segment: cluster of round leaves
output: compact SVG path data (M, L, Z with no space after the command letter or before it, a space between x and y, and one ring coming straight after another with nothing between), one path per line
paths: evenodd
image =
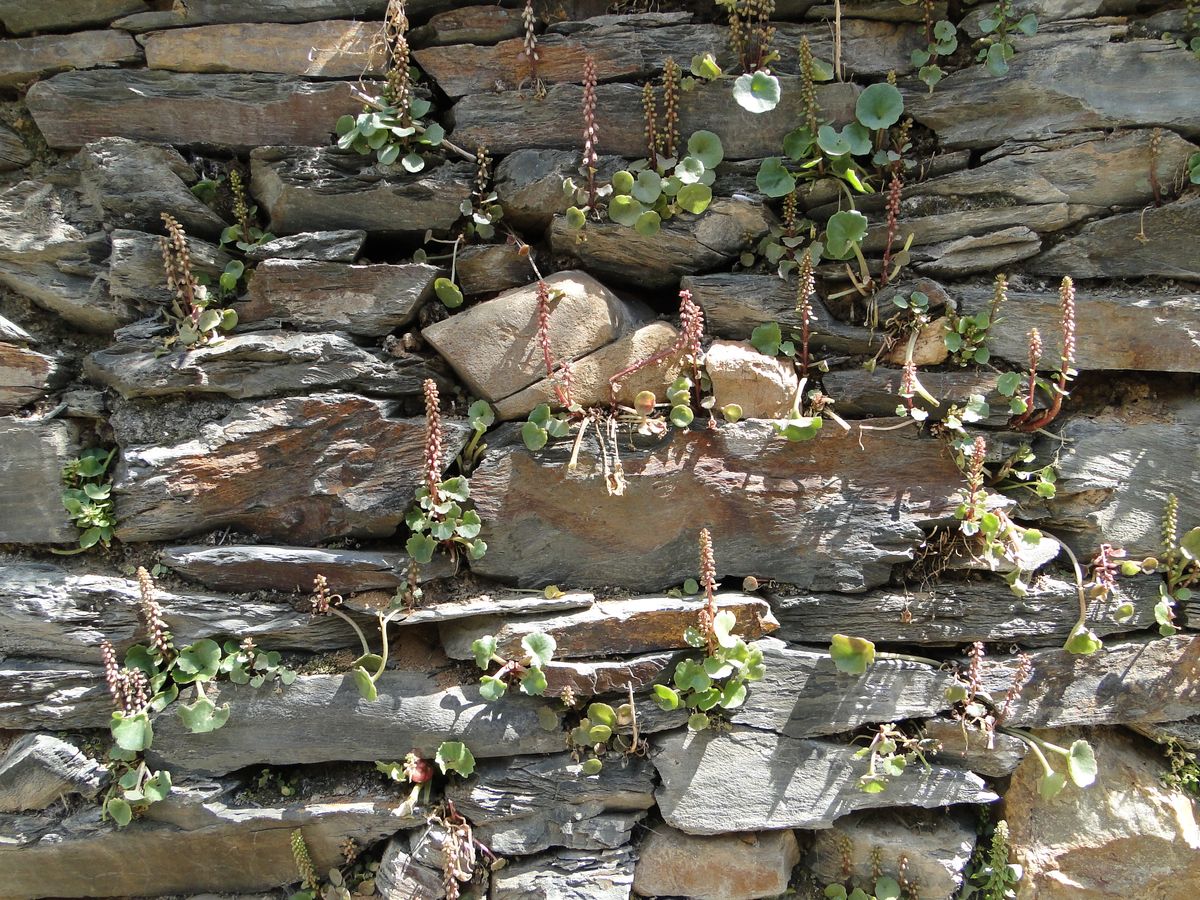
M536 451L545 447L551 437L558 438L566 437L570 431L570 422L564 414L553 414L548 404L542 403L533 409L521 429L522 440L529 450Z
M543 668L551 662L556 646L554 638L540 631L522 637L521 646L526 655L520 660L505 659L497 653L498 643L496 636L481 637L471 644L477 666L486 672L494 663L500 664L500 670L494 675L483 675L480 681L480 693L486 701L496 701L506 693L510 679L517 679L521 693L533 696L541 696L548 686Z
M945 57L954 53L958 47L957 31L955 25L947 20L940 20L933 25L933 41L924 49L916 49L911 52L911 63L918 68L918 77L928 86L931 93L936 84L945 76L945 71L934 61L940 56ZM917 0L900 0L909 6L919 1Z
M825 897L831 900L899 900L902 896L900 885L896 880L888 876L882 876L876 879L873 894L868 894L859 887L854 887L848 894L845 887L841 884L833 884L826 886L823 893Z
M656 168L651 168L648 160L638 160L628 169L615 172L611 184L612 191L607 210L610 219L620 225L633 228L642 236L652 236L658 233L663 222L681 213L702 214L712 202L712 186L716 176L715 170L725 156L719 136L712 132L701 130L692 134L687 143L688 154L679 160L666 157L658 159ZM567 211L567 224L574 228L582 228L586 222L584 212L576 206Z
M675 668L672 682L674 686L654 685L656 700L661 709L669 711L684 708L694 710L687 721L689 729L697 731L706 729L710 724L709 712L715 708L730 710L741 707L746 700L748 683L761 680L765 675L763 652L760 648L750 646L740 637L732 634L737 619L731 611L723 610L714 616L713 631L717 646L715 653L701 660L687 659L680 661ZM695 626L685 629L684 640L690 647L703 648L707 646L705 635Z
M412 534L406 543L406 550L416 563L429 564L439 544L456 544L464 548L471 559L478 560L485 555L488 546L479 536L483 524L475 509L464 509L462 505L470 499L469 481L464 476L455 476L438 484L438 498L436 502L425 485L416 491L416 506L407 513L405 521Z
M1010 32L1015 30L1028 37L1037 33L1038 23L1035 13L1028 13L1017 19L1010 16L1011 6L1007 0L1001 0L990 14L980 20L979 27L984 36L981 46L977 53L977 62L983 62L987 71L992 75L1001 76L1007 73L1009 69L1008 61L1016 54Z
M416 173L424 169L425 161L421 154L412 149L414 145L433 148L441 145L445 130L436 122L426 124L420 120L431 110L431 103L423 97L413 97L409 110L409 121L406 125L398 109L389 106L379 109L370 109L356 116L344 115L336 122L337 146L343 150L352 150L364 156L374 152L380 165L389 166L399 163L407 172Z
M106 451L100 448L89 448L81 453L77 459L70 461L62 470L63 489L61 500L72 521L81 532L79 539L79 550L87 549L99 543L107 546L112 537L116 523L111 494L111 479L106 478L106 472L117 450Z
M585 715L576 726L568 732L568 742L571 747L589 751L592 755L582 763L582 771L584 775L596 775L602 770L603 764L600 757L607 749L608 744L613 738L619 725L627 725L633 721L634 712L630 704L623 704L615 710L610 704L596 702L589 705Z

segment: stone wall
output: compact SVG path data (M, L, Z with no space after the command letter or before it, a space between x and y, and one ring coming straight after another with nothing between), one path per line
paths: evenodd
M912 235L898 279L864 297L838 262L818 266L809 379L838 413L807 443L778 436L800 384L794 362L748 343L759 325L800 329L796 285L756 253L785 211L758 191L756 172L804 117L798 43L832 60L835 7L797 0L773 4L780 105L755 116L733 102L730 77L682 93L679 131L713 130L725 148L707 212L675 216L649 237L602 217L570 229L562 180L580 175L584 58L595 60L600 183L645 153L641 85L707 51L737 75L726 19L712 3L536 2L540 89L531 76L520 5L409 0L411 56L453 150L427 153L420 173L336 148L335 123L382 85L384 0L0 0L0 489L0 898L285 893L300 881L289 841L298 828L320 873L340 864L358 894L442 898L450 825L463 816L483 848L463 896L513 898L764 897L898 877L909 897L954 897L982 866L994 821L1007 819L1020 897L1194 897L1200 832L1191 795L1165 784L1162 742L1198 750L1200 649L1182 600L1164 629L1159 572L1122 577L1109 593L1092 591L1087 565L1104 542L1137 559L1162 554L1160 525L1168 495L1177 495L1180 534L1200 524L1200 58L1172 39L1200 26L1183 2L1012 0L1013 18L1037 16L1000 77L973 61L989 6L928 5L956 26L959 46L930 92L911 58L926 46L923 6L880 0L843 4L837 43L846 78L816 86L822 117L846 126L865 87L894 75L912 122L892 251ZM146 567L174 643L251 639L300 673L292 684L217 684L208 694L230 712L223 728L193 735L171 707L156 715L148 764L172 772L173 791L122 828L101 817L112 711L100 641L122 653L148 638L136 569ZM1016 488L1007 514L1042 533L1024 597L957 532L965 480L945 417L977 394L990 405L966 430L984 436L993 477L1024 443L1056 476L1052 498ZM693 650L684 638L706 601L679 588L700 575L700 529L712 533L721 609L761 654L766 675L703 732L653 698ZM425 480L425 383L441 392L443 471L468 473L486 554L446 553L413 569L405 517ZM905 382L896 298L924 292L936 318L987 311L996 273L1008 274L1008 301L987 333L985 366L948 359L939 319L921 340L920 382L939 403L923 426L895 416ZM185 229L192 267L213 293L231 261L246 267L228 299L238 326L189 351L174 345L159 241L164 211ZM1003 376L1027 369L1029 329L1045 337L1045 376L1058 366L1059 280L1075 279L1077 377L1057 419L1033 434L1011 425ZM654 355L616 394L626 407L690 369L678 314L681 289L703 310L706 407L684 429L611 418L610 377ZM1101 772L1094 785L1039 799L1040 765L1018 736L964 731L956 672L1005 720L1059 745L1090 740ZM81 533L63 507L63 469L89 448L111 450L113 537L77 554ZM471 642L489 634L507 659L535 632L556 640L544 696L482 697ZM436 295L472 197L476 147L487 147L502 225L493 241L465 240L452 263L466 305L448 310ZM875 794L858 788L869 762L854 755L888 722L941 743ZM477 760L471 777L436 775L431 799L416 805L372 763L434 756L443 741L463 741ZM548 364L567 359L585 433L528 450L522 426L539 403L561 406ZM424 597L390 625L390 661L367 701L355 690L356 627L378 645L375 613L419 579ZM591 701L636 707L596 771L568 736ZM228 174L240 171L269 238L244 251L220 238L236 220ZM860 248L877 283L888 241L885 183L855 201L871 223ZM801 183L797 210L820 230L846 200L827 178ZM828 652L836 633L873 641L878 659L861 674L842 672ZM473 467L467 408L486 399L497 418ZM343 598L342 617L310 615L314 576ZM1062 648L1082 627L1104 641L1090 656ZM553 291L540 330L538 277Z

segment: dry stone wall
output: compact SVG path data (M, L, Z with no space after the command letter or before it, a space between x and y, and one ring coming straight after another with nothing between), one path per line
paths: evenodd
M1200 648L1187 600L1198 548L1163 552L1163 510L1174 495L1179 536L1200 524L1200 57L1200 16L1191 0L1010 0L1008 72L997 77L974 58L997 34L993 6L873 0L736 4L771 9L779 104L755 114L733 101L740 65L725 10L705 2L406 2L416 93L454 148L425 149L422 170L337 148L336 124L397 78L382 32L388 0L0 0L0 898L243 894L571 900L825 896L826 884L939 898L1007 896L993 847L1005 819L1017 898L1194 897L1200 874L1194 756L1200 748ZM121 828L101 807L120 791L104 640L118 656L148 642L147 595L177 646L250 641L299 675L207 686L224 726L194 731L176 710L205 696L191 685L154 719L146 764L171 775L171 791ZM583 184L584 102L593 95L599 185L646 155L643 83L664 107L664 68L708 54L731 76L687 86L676 101L679 134L714 131L723 147L707 207L642 232L596 213L579 232L564 179ZM852 196L826 156L783 202L758 173L809 112L800 43L845 71L811 90L822 124L849 125L868 86L894 81L911 124L901 159L862 167L871 191ZM658 697L705 653L684 633L706 621L697 535L706 528L715 549L715 612L761 657L761 675L705 728ZM410 557L411 511L428 483L428 385L441 394L436 478L467 474L486 549ZM1003 515L1030 528L1021 597L959 531L971 454L953 447L965 421ZM1043 377L1058 367L1059 280L1075 279L1074 378L1059 416L1033 432L1009 415L1013 378L1028 370L1031 328L1044 338ZM192 272L238 323L188 350L168 314L177 294L163 270L163 212L183 227ZM807 321L793 271L778 266L851 203L867 217L857 262L820 261ZM542 695L488 698L472 643L489 634L506 661L547 635L556 643ZM64 505L64 476L94 451L109 464L92 482L110 529L84 540ZM476 760L470 777L437 771L421 796L372 763L439 756L446 742L463 742ZM1063 747L1089 740L1100 774L1047 799L1038 739ZM955 321L991 310L997 273L1008 275L1007 301L986 330L987 358L964 364L944 339ZM371 700L354 676L360 633L417 587L420 602L393 612ZM682 375L704 376L677 428L641 405ZM945 18L957 40L932 91L922 80L928 26ZM577 736L591 702L635 706L597 743ZM1104 591L1088 564L1106 543L1139 563ZM875 663L852 673L829 653L842 634L873 642ZM342 601L336 615L314 615L308 596L318 575ZM824 424L801 443L780 436L794 407ZM879 740L924 739L903 772ZM542 403L560 411L570 390L571 427L536 418ZM481 439L467 410L485 400L496 418ZM1017 470L1052 470L1054 489L1013 480ZM1083 631L1104 645L1087 655L1063 647ZM797 356L767 353L772 322ZM238 248L230 225L269 233ZM252 213L237 210L233 178L246 185ZM296 868L297 833L318 875ZM916 291L930 302L920 322L909 311ZM487 184L469 158L488 150ZM445 305L447 277L466 303Z

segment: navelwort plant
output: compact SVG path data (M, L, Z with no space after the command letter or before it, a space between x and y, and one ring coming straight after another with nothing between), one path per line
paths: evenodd
M412 789L406 803L410 816L413 809L429 803L433 777L433 767L427 759L422 758L418 750L413 750L400 762L377 761L375 765L377 770L395 782L412 784ZM453 771L465 778L474 773L475 757L462 741L442 741L436 752L434 762L444 776Z
M732 633L738 622L730 610L717 611L716 596L716 570L711 535L705 527L699 535L700 581L704 591L704 603L699 613L699 623L684 630L683 639L689 646L706 650L703 660L686 659L677 663L671 685L654 685L656 702L663 710L690 709L688 728L694 731L706 730L712 723L713 711L732 710L744 705L748 684L766 677L762 648L748 646L744 639Z
M777 106L782 96L778 78L770 73L769 67L779 56L770 46L776 30L769 22L775 6L774 0L717 0L718 4L728 12L731 47L738 58L742 73L734 80L733 95L739 106L754 114L768 112Z
M1019 431L1030 432L1037 431L1054 421L1061 409L1063 400L1069 396L1067 385L1079 373L1073 368L1076 348L1076 316L1074 283L1070 277L1063 277L1060 288L1061 332L1061 350L1059 366L1051 380L1041 378L1038 374L1043 346L1039 330L1033 327L1029 334L1029 369L1024 390L1021 390L1021 377L1019 373L1005 373L997 380L997 390L1003 395L1010 398L1010 408L1014 415L1008 425ZM1049 396L1049 404L1042 409L1036 406L1039 391Z
M1023 867L1017 864L1010 863L1009 832L1007 822L1002 819L995 824L988 846L986 856L967 878L960 900L1016 900L1015 886L1023 877Z
M495 662L500 668L492 675L484 674L480 680L480 694L485 700L494 701L502 697L512 682L518 683L521 693L533 696L540 696L545 692L547 685L544 669L551 661L557 645L552 636L537 631L522 638L521 649L525 652L521 657L508 659L498 653L498 639L494 636L486 636L475 640L471 645L477 666L486 673Z
M73 523L80 531L77 549L71 550L53 550L60 555L80 553L98 544L108 547L113 535L116 524L115 514L111 497L112 480L107 471L116 453L116 448L106 451L101 448L90 448L83 451L78 458L67 463L62 470L62 503Z
M174 333L165 339L163 347L168 348L177 343L186 349L206 344L215 339L223 332L231 331L237 325L237 313L232 309L212 307L207 287L200 284L192 272L186 235L181 224L169 214L164 212L161 217L168 235L160 238L167 287L174 293L170 306L164 313L167 323L172 326Z
M927 45L925 49L916 49L911 52L911 62L918 70L918 78L928 86L930 93L945 75L945 71L937 64L938 57L948 57L956 51L958 46L957 31L953 22L944 19L933 22L934 0L901 0L901 4L911 6L921 1L924 11L924 26Z
M1007 280L1005 275L999 273L995 279L992 301L987 309L971 315L960 315L951 305L946 308L947 321L943 341L954 362L962 367L971 364L983 365L989 362L992 354L986 344L989 329L1000 321L998 314L1007 299Z
M138 568L140 610L149 643L134 645L127 650L123 667L118 667L115 650L107 640L101 642L106 682L117 709L111 714L110 729L115 744L108 752L108 765L113 774L113 785L104 799L103 816L112 818L120 827L129 824L134 814L165 797L172 788L169 771L151 772L142 755L153 744L152 712L161 712L173 704L183 724L193 733L207 733L221 728L227 721L231 710L227 703L217 708L204 689L224 674L231 682L259 686L269 679L291 685L297 673L282 665L279 653L259 651L250 638L240 644L227 641L223 648L211 639L203 639L178 649L164 623L161 607L154 598L154 583L146 568ZM189 686L195 694L191 703L176 701Z
M1018 18L1012 8L1012 0L999 0L993 10L979 22L980 29L984 36L976 45L978 49L976 59L984 64L987 71L992 75L1001 76L1007 73L1009 69L1008 61L1015 55L1015 47L1012 40L1014 31L1029 37L1037 33L1038 23L1035 13L1028 13Z

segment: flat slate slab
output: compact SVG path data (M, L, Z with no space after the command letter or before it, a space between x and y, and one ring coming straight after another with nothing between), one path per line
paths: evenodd
M156 719L152 753L155 764L193 773L220 774L254 764L282 765L336 761L366 761L397 758L412 749L431 760L442 741L464 741L478 759L558 752L564 746L562 733L542 730L537 713L544 700L511 694L498 704L481 699L477 685L456 686L424 673L391 670L385 673L377 684L378 698L374 702L361 700L350 675L303 675L277 695L273 687L223 686L221 700L230 702L232 712L225 726L211 734L191 734L171 710Z
M433 297L433 283L440 270L435 266L417 263L398 265L381 264L359 265L308 260L273 259L264 261L256 269L245 302L236 306L241 321L252 322L275 319L305 331L341 331L361 337L380 337L413 320L422 304Z
M50 74L74 69L81 70L142 61L142 53L136 42L127 34L110 30L98 30L0 41L0 87L15 88Z
M99 822L99 809L90 806L69 816L0 817L0 830L12 839L0 847L0 870L5 871L5 888L12 896L89 896L96 893L98 873L103 873L103 890L130 896L156 896L202 891L239 893L269 890L297 878L290 842L292 831L300 829L315 865L321 872L344 861L340 848L347 838L366 846L399 830L425 824L422 817L407 814L401 796L384 787L328 798L296 798L258 806L236 803L237 783L188 785L177 784L170 795L125 829L116 829L108 822ZM181 840L191 849L180 854Z
M162 353L161 342L123 342L87 356L83 371L93 381L111 387L127 398L215 394L241 399L328 390L357 390L369 395L388 397L420 397L424 380L435 376L422 357L411 356L396 360L359 347L341 333L318 334L274 331L231 334L197 349Z
M311 23L214 25L149 32L141 38L148 68L204 73L263 72L314 78L352 78L380 76L384 71L382 45L372 54L372 42L381 29L378 23L344 20L325 20Z
M537 592L524 592L499 588L493 591L461 599L438 602L428 602L394 621L396 625L415 625L448 622L464 619L482 619L489 622L494 617L514 615L518 616L592 607L596 599L593 593L582 591L567 591L556 597L547 597ZM373 615L390 604L393 596L384 591L371 591L348 597L345 604L347 608ZM421 566L422 574L426 567Z
M25 0L0 0L0 19L8 31L15 34L24 34L35 32L71 30L86 26L104 25L116 17L145 12L148 8L144 0L44 0L33 4Z
M1060 727L1069 725L1118 724L1176 721L1200 712L1200 637L1183 632L1169 638L1133 638L1119 642L1113 641L1091 656L1075 656L1059 648L1032 652L1033 671L1007 719L1010 724L1029 727ZM982 686L994 696L1002 696L1011 684L1018 663L1015 657L994 657L986 664Z
M629 450L621 436L624 494L608 495L598 446L586 435L575 473L565 469L573 441L561 440L534 454L525 449L514 425L499 429L472 480L472 495L482 518L489 553L472 567L476 573L531 587L556 584L617 586L634 591L657 591L676 585L697 574L697 533L705 525L712 530L719 576L781 580L819 590L861 591L889 579L892 565L908 559L923 536L920 526L948 517L963 479L949 455L908 429L865 434L845 433L831 422L814 441L793 444L777 436L767 422L742 422L710 431L699 428L673 433L644 449Z
M994 78L981 66L971 66L947 76L931 94L922 87L905 95L906 109L919 123L935 131L943 148L992 147L1009 140L1033 140L1074 131L1125 126L1161 127L1194 140L1200 136L1200 108L1186 98L1200 94L1200 71L1186 52L1179 52L1173 45L1156 39L1109 42L1104 34L1101 40L1063 40L1015 54L1006 77Z
M471 642L480 637L490 635L497 637L497 652L505 657L522 655L521 642L525 636L538 632L550 635L558 643L554 654L555 660L632 654L687 647L683 639L684 629L697 623L704 599L651 596L626 599L600 599L585 609L558 614L523 616L491 616L452 621L440 627L441 637L447 655L455 659L474 659ZM717 607L734 613L738 624L735 632L749 640L771 633L777 626L765 602L758 598L738 593L717 594Z
M797 739L740 727L724 733L680 731L654 737L654 763L662 781L655 795L665 822L691 835L790 828L827 828L837 818L859 809L902 806L939 807L962 803L988 803L998 799L977 775L933 764L929 770L917 765L891 781L884 793L868 794L856 789L857 779L866 772L866 761L853 759L854 746L825 741Z
M60 359L36 351L29 348L0 341L0 414L10 413L44 396L54 387L63 384L69 376Z
M110 722L113 704L100 666L15 658L0 661L0 727L5 729L45 731L99 728L106 728Z
M400 523L421 480L425 419L393 419L390 403L347 394L316 394L238 404L218 427L209 427L200 439L166 447L126 446L113 479L119 537L124 541L173 540L218 527L235 526L272 540L314 543L344 536L389 537ZM467 426L462 422L443 420L443 446L447 461L464 445Z
M329 141L334 122L343 114L357 108L347 82L334 81L320 82L267 74L199 74L123 69L64 73L33 85L27 95L27 105L47 143L54 148L74 148L103 137L117 136L182 145L220 146L245 152L267 144L324 145Z
M772 610L782 625L774 636L793 643L826 644L835 633L853 634L877 642L943 646L966 644L974 641L1016 643L1031 647L1063 643L1076 623L1078 608L1076 585L1049 575L1036 578L1025 597L1017 597L998 576L970 582L939 582L909 591L883 590L854 595L810 592L796 593L781 592L769 594ZM1109 599L1089 599L1088 627L1102 636L1143 629L1154 625L1153 606L1157 602L1159 578L1121 579ZM1136 611L1129 621L1120 623L1114 618L1118 607L1125 602L1133 603Z
M60 543L77 541L79 532L70 520L62 504L62 469L71 460L77 458L80 451L77 429L71 422L59 420L43 421L5 417L0 419L0 483L6 485L6 513L0 522L0 543Z
M437 163L432 155L423 171L414 175L396 167L385 169L372 164L373 158L325 147L261 147L251 152L251 190L270 219L269 230L276 234L323 230L351 229L416 238L429 229L440 235L448 232L461 216L461 203L470 196L474 167L460 162ZM324 127L332 130L337 114ZM326 144L326 140L306 142Z
M198 546L169 547L161 554L162 563L182 575L212 588L231 591L253 591L262 590L311 592L316 574L325 575L331 593L347 595L362 591L394 589L407 583L409 557L403 552L381 552L266 545L240 545ZM431 563L419 567L422 581L453 575L453 568L447 555L437 554Z
M446 796L476 828L478 837L494 852L504 855L535 853L552 846L594 850L619 847L629 841L631 828L654 803L653 767L642 757L617 757L607 760L598 776L586 776L573 756L566 752L544 757L520 756L505 760L489 760L477 765L475 778L447 785Z
M578 150L582 147L582 86L567 84L551 85L544 99L534 99L531 90L473 94L461 98L449 112L454 126L451 139L461 146L486 145L493 154L501 155L534 145L543 149ZM754 159L779 154L784 138L802 117L799 82L796 76L780 76L782 100L773 111L761 114L748 113L734 102L727 83L715 83L681 94L679 132L685 136L718 123L726 159ZM640 85L633 84L600 84L597 89L598 151L637 159L646 155ZM825 118L840 125L852 121L859 88L847 83L817 86L817 99Z
M0 584L0 654L101 665L100 642L107 638L120 654L132 644L148 641L139 607L139 588L136 580L97 574L79 574L48 563L7 563ZM233 601L228 595L155 589L155 597L178 647L203 638L234 639L252 638L265 650L295 649L319 651L354 645L355 639L350 627L335 617L311 617L307 611L295 611L289 603L244 599Z
M0 813L20 812L26 810L40 810L67 795L78 794L88 799L94 798L110 777L106 768L71 744L49 734L28 734L15 740L0 759Z

